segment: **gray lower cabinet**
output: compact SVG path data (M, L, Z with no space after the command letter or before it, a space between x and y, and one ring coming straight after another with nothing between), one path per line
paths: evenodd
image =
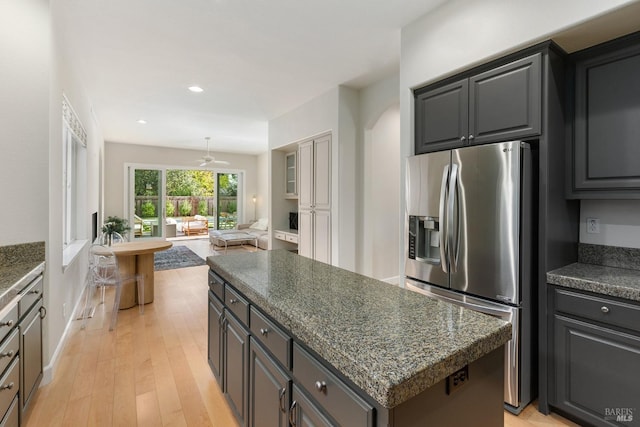
M562 288L553 288L554 307L553 322L553 364L555 373L550 376L549 380L553 386L551 405L581 422L596 426L640 425L640 374L640 305L599 296L567 290Z
M291 380L289 376L283 369L279 367L275 359L268 355L253 337L250 337L249 400L249 420L248 425L252 427L287 427L289 423L289 403L291 399Z
M290 410L291 427L332 427L336 425L336 423L330 420L323 412L313 401L306 397L304 393L294 384L293 387L292 398L292 402Z
M225 307L224 324L224 352L223 363L224 391L232 408L241 426L246 425L248 404L247 406L248 395L247 388L248 383L247 370L247 360L249 352L249 335L245 327L230 314Z
M488 69L452 82L438 83L415 91L415 154L462 147L468 145L527 138L541 134L542 100L542 53L538 53Z
M640 86L637 79L640 74L640 34L615 40L571 55L575 74L575 113L573 129L571 167L572 174L568 190L569 197L584 199L640 199L640 145L637 141L640 137Z
M43 376L42 345L42 297L38 302L19 323L20 343L20 380L21 412L24 413L37 389Z
M222 349L223 341L223 305L215 295L209 290L208 303L208 363L214 375L223 389L224 387L222 373L223 353Z
M213 272L209 275L208 310L208 363L240 425L254 427L321 426L337 426L372 427L374 420L374 408L319 360L298 344L294 344L290 333L263 313L244 296Z

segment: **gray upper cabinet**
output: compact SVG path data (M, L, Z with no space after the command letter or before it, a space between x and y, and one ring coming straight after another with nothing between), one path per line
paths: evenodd
M468 134L468 78L444 86L433 89L416 96L415 101L416 126L415 143L416 154L454 148L462 146Z
M542 53L537 53L443 85L439 83L426 88L417 90L415 94L415 154L444 150L471 144L480 144L531 137L541 135L542 93Z
M469 103L470 107L469 120L469 144L476 144L519 139L539 135L541 131L541 97L542 93L541 78L541 54L538 53L477 75L469 78Z
M627 37L579 52L573 58L575 62L575 110L574 133L572 143L572 177L568 191L570 198L615 199L640 199L640 116L640 86L637 79L640 74L640 37L636 35L631 38Z

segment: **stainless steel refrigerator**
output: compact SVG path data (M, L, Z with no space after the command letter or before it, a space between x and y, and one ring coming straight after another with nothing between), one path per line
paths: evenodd
M532 294L531 199L531 153L528 144L518 141L475 146L409 157L407 164L407 245L405 271L407 288L512 322L512 338L505 347L505 408L515 413L519 412L532 400Z

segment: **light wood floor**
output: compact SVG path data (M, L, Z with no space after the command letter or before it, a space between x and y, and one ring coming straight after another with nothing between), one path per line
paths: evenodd
M155 272L155 302L146 305L144 315L140 315L137 308L120 311L116 331L108 332L108 323L113 294L107 293L106 304L98 306L95 316L89 320L86 330L80 330L80 321L74 321L52 381L38 390L25 424L30 427L51 426L207 426L233 427L238 426L209 369L207 362L207 295L206 266L195 267ZM546 418L531 405L518 417L505 413L505 426L510 427L575 425L555 415Z

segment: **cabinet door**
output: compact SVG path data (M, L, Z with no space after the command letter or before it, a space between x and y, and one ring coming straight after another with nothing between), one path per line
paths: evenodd
M464 79L454 83L421 93L417 94L415 98L415 154L423 153L461 147L465 144L468 133L468 80Z
M637 79L640 74L640 44L612 52L609 48L605 54L578 62L576 66L576 96L575 127L573 162L573 191L590 191L593 198L640 198L640 140L640 86Z
M313 258L313 213L309 210L299 210L298 215L298 251L299 255L310 258Z
M298 172L299 184L299 196L298 201L300 209L311 209L313 204L313 173L314 169L313 158L313 141L309 141L300 144L298 151L298 162L299 168Z
M634 412L638 405L638 398L640 391L640 337L555 314L555 335L556 403L558 407L575 416L596 426L604 426L621 425L616 422L617 415L631 414L627 410L632 409L633 422L627 425L638 425L638 414Z
M294 383L293 388L292 397L293 401L290 409L293 420L292 426L297 427L321 427L325 426L329 427L337 425L330 421L328 417L320 410L318 406L305 396Z
M331 262L331 212L328 210L316 210L314 214L313 223L313 256L315 260L330 264Z
M296 153L294 152L285 155L285 163L286 167L285 174L285 197L293 197L297 196L297 176Z
M42 299L39 301L19 324L20 334L20 386L21 406L21 414L25 411L42 378L43 372L42 341L42 319L41 315Z
M541 134L542 88L541 65L541 54L538 53L469 78L469 143L476 144L520 139Z
M225 309L225 331L224 338L225 342L224 369L224 390L228 398L230 404L238 419L240 425L244 426L247 418L247 399L248 395L247 390L247 367L248 349L249 343L248 338L248 334L242 325Z
M314 176L313 181L314 195L312 203L315 209L330 209L331 205L331 136L326 136L321 138L314 140L314 158L313 162L314 166Z
M249 420L248 426L253 427L287 427L289 422L288 415L288 410L290 399L290 380L287 375L265 351L251 337L250 342Z
M224 390L223 378L221 368L222 368L223 354L222 328L223 308L221 303L213 293L209 290L208 323L208 362L211 369L222 389Z

